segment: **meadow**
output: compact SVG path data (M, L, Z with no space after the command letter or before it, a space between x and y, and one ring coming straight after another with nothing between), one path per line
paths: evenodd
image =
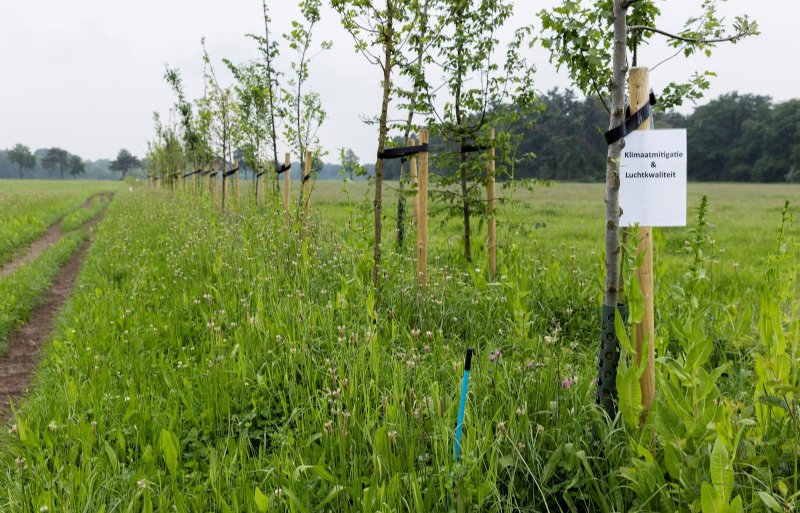
M385 235L383 276L378 288L371 284L371 205L366 183L316 182L309 226L283 213L274 197L257 207L246 193L223 214L204 196L140 187L118 191L91 245L77 285L44 354L31 394L15 410L0 444L0 510L18 512L67 511L422 511L686 511L791 511L799 503L800 426L798 408L800 325L797 207L800 186L690 184L688 228L656 230L656 401L643 426L633 397L620 386L620 416L610 420L594 404L603 267L603 186L565 183L532 191L504 190L498 214L499 281L490 283L485 264L485 225L476 222L474 262L461 257L459 222L432 218L429 286L417 286L413 228L405 245L397 249L392 229ZM475 348L460 461L453 463L453 438L465 349ZM626 338L620 384L637 379ZM394 194L388 193L385 226L393 226ZM629 285L632 319L641 299ZM26 188L18 182L7 203ZM629 251L626 283L633 284Z

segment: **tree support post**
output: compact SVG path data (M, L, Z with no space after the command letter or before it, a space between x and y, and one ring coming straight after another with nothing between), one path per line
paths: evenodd
M304 170L302 183L304 207L304 221L307 227L309 221L310 213L310 188L312 156L311 151L306 151L304 162Z
M284 173L283 202L287 224L288 224L289 220L290 208L291 174L291 169L286 170ZM290 166L291 164L291 157L290 153L285 153L285 165Z
M410 166L411 184L412 188L415 192L412 204L413 212L412 221L415 226L418 226L419 195L418 188L418 165L417 158L415 157L410 159ZM418 140L414 139L409 140L411 146L416 146Z
M646 420L647 415L653 401L655 392L654 351L655 336L654 323L654 295L652 227L639 227L639 232L641 239L636 250L637 256L642 255L642 261L637 273L640 290L644 301L644 317L641 322L635 326L634 336L636 353L635 361L638 366L642 360L646 361L640 381L643 411L642 422ZM634 67L629 70L628 82L631 112L635 112L649 101L649 78L648 69L644 67ZM651 123L649 119L641 124L638 130L649 130Z
M234 165L236 170L235 172L234 179L236 196L236 200L237 204L238 204L240 200L239 177L239 159L236 159Z
M417 275L419 284L422 289L425 289L427 285L427 263L428 259L427 255L428 231L428 173L429 155L427 151L419 152L418 186L417 193L417 210L418 214L417 225L417 245L418 249L417 262ZM424 129L420 131L420 145L428 144L429 140L428 130Z
M221 209L224 213L225 209L226 196L227 168L227 162L223 159L222 176L222 190Z
M488 236L488 263L489 275L492 282L496 281L497 275L497 271L496 250L497 246L496 239L496 222L495 199L495 172L496 168L494 143L495 139L495 132L493 128L489 130L489 140L490 148L487 149L488 158L487 167L487 210L488 220L487 224Z

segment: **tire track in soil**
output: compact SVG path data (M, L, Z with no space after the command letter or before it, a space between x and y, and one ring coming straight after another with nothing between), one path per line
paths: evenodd
M97 215L79 229L89 232L89 237L61 269L43 298L42 302L32 311L27 322L8 337L6 354L0 358L0 422L6 422L11 415L10 404L18 408L20 399L26 395L32 378L38 366L42 346L47 342L58 318L58 314L70 296L89 247L94 237L92 230L104 217L114 193L108 195L108 202Z
M61 228L62 221L58 221L46 231L44 235L29 245L23 253L0 269L0 279L9 275L26 263L36 258L53 245L61 238L63 234ZM110 199L107 193L98 193L89 197L81 208L87 209L91 208L93 200L97 197L106 195Z

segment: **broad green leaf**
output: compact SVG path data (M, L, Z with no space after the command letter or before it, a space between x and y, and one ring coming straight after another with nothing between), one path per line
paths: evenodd
M635 350L632 345L627 335L627 329L625 324L623 321L618 309L615 310L614 320L615 334L620 343L621 347L630 354L634 354Z
M173 436L169 431L162 428L160 438L160 445L166 466L172 475L175 476L177 471L178 455L178 451Z
M701 507L702 513L724 513L726 508L724 503L717 493L713 486L707 482L703 482L701 486Z
M260 513L266 513L268 507L269 501L267 496L257 487L255 489L254 498L257 508Z
M765 506L770 510L779 513L781 513L785 510L781 506L779 502L774 498L772 494L763 491L759 491L758 494L759 497Z
M680 479L683 461L683 452L672 443L668 443L664 445L664 464L670 476L675 480Z
M618 372L616 381L618 392L618 402L619 410L626 425L630 427L638 427L642 408L642 394L638 376L637 368L631 367L626 369L622 372Z
M727 449L720 438L718 437L715 442L711 455L710 464L710 474L713 485L719 497L726 503L729 501L732 492L734 480L734 474L731 460Z
M658 394L653 408L652 417L653 422L658 439L665 446L671 442L675 442L685 437L685 429L678 415L667 403L666 399L662 394Z

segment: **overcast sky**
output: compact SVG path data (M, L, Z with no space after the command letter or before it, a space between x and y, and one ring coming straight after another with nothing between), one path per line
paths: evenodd
M212 58L241 62L256 57L254 42L244 37L247 32L262 33L261 0L0 0L0 149L20 142L35 148L58 146L89 159L112 158L122 146L142 157L153 132L152 111L168 112L174 98L162 78L165 63L181 68L188 94L193 98L202 95L201 37L205 35ZM675 59L655 70L650 81L656 89L671 81L687 77L695 70L710 69L717 72L707 99L733 90L768 95L779 101L798 97L797 21L800 17L799 0L730 0L720 8L728 17L745 12L758 21L762 35L735 45L718 46L712 58ZM378 141L374 127L365 126L360 117L377 115L380 107L380 72L355 53L351 37L341 28L336 14L325 8L314 39L332 41L335 46L312 62L311 85L321 96L329 117L319 134L323 146L331 152L327 159L336 160L336 148L351 147L366 161L373 160ZM539 90L570 86L566 73L554 71L542 49L533 49L529 58L538 65L537 82ZM696 13L696 0L660 1L666 14L659 25L668 30L679 30L683 19ZM554 0L516 0L514 26L537 22L536 12L560 3ZM297 14L296 0L270 0L274 31L285 32ZM640 52L641 65L653 65L671 53L661 44Z

